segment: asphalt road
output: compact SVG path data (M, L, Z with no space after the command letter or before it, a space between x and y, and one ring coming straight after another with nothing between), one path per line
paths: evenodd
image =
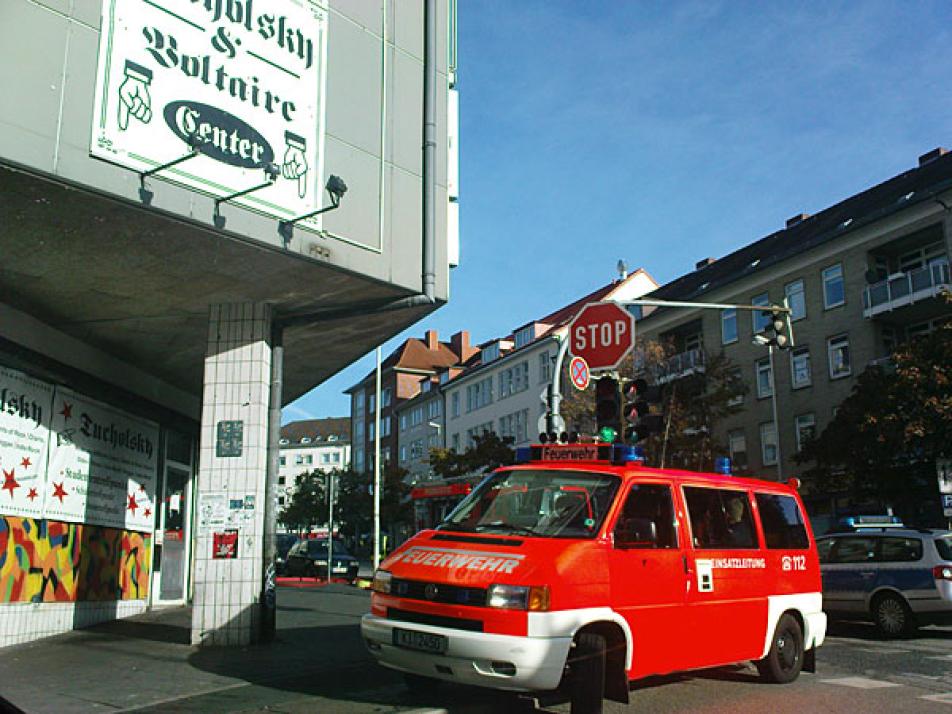
M373 714L405 713L500 714L516 709L514 698L485 690L442 684L421 695L410 695L398 674L377 666L367 654L359 637L358 620L368 608L369 594L344 584L312 589L279 588L279 630L276 642L268 646L201 650L188 646L188 610L154 612L133 621L117 622L0 651L0 694L25 712L255 712ZM804 713L825 712L952 712L952 628L927 628L914 638L883 642L870 625L834 624L818 656L818 673L804 674L790 686L761 684L752 666L726 667L649 680L633 686L629 706L606 702L606 712ZM530 707L518 711L567 714L567 704ZM690 646L706 646L701 632Z

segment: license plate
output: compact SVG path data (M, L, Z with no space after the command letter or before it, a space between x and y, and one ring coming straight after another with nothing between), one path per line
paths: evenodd
M395 628L392 630L393 644L396 646L426 652L442 654L446 652L448 645L448 640L445 636L416 631Z
M337 573L346 573L347 571L347 567L345 566L337 566L333 567L332 572Z

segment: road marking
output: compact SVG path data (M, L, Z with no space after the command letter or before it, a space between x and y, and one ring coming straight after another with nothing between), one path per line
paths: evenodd
M940 656L929 656L926 658L932 660L945 661L952 661L952 655L942 655Z
M919 697L920 699L942 703L948 704L952 704L952 693L944 693L946 694L924 695Z
M857 688L868 689L894 687L903 685L895 683L861 677L843 677L832 679L822 679L819 681L829 684L833 684Z

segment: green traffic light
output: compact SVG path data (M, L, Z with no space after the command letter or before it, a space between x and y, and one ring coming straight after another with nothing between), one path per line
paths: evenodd
M598 435L601 441L605 443L614 443L617 437L617 433L615 429L608 426L603 426L599 431Z

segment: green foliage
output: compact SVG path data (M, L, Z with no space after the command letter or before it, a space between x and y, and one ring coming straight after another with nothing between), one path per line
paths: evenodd
M291 496L289 501L279 515L278 520L290 530L295 531L307 530L313 525L327 522L326 493L327 475L316 470L299 474L295 480L295 489Z
M435 448L430 450L429 463L434 472L442 478L453 478L472 474L485 473L502 466L514 463L515 452L512 446L514 440L510 437L501 438L492 432L474 436L474 444L462 453L458 454L452 450Z
M871 365L860 375L849 397L839 406L836 416L818 437L808 442L795 458L801 464L813 464L803 477L811 491L822 494L848 493L855 498L876 498L885 503L901 501L913 485L935 478L933 465L935 458L952 456L952 320L929 335L917 338L899 347L888 365Z
M348 536L369 533L373 530L373 497L371 490L373 475L349 470L339 472L336 495L335 520L340 531ZM382 528L392 530L399 524L412 522L412 504L409 499L410 488L405 482L408 471L388 462L384 467L381 476L383 487L381 492L380 513Z

